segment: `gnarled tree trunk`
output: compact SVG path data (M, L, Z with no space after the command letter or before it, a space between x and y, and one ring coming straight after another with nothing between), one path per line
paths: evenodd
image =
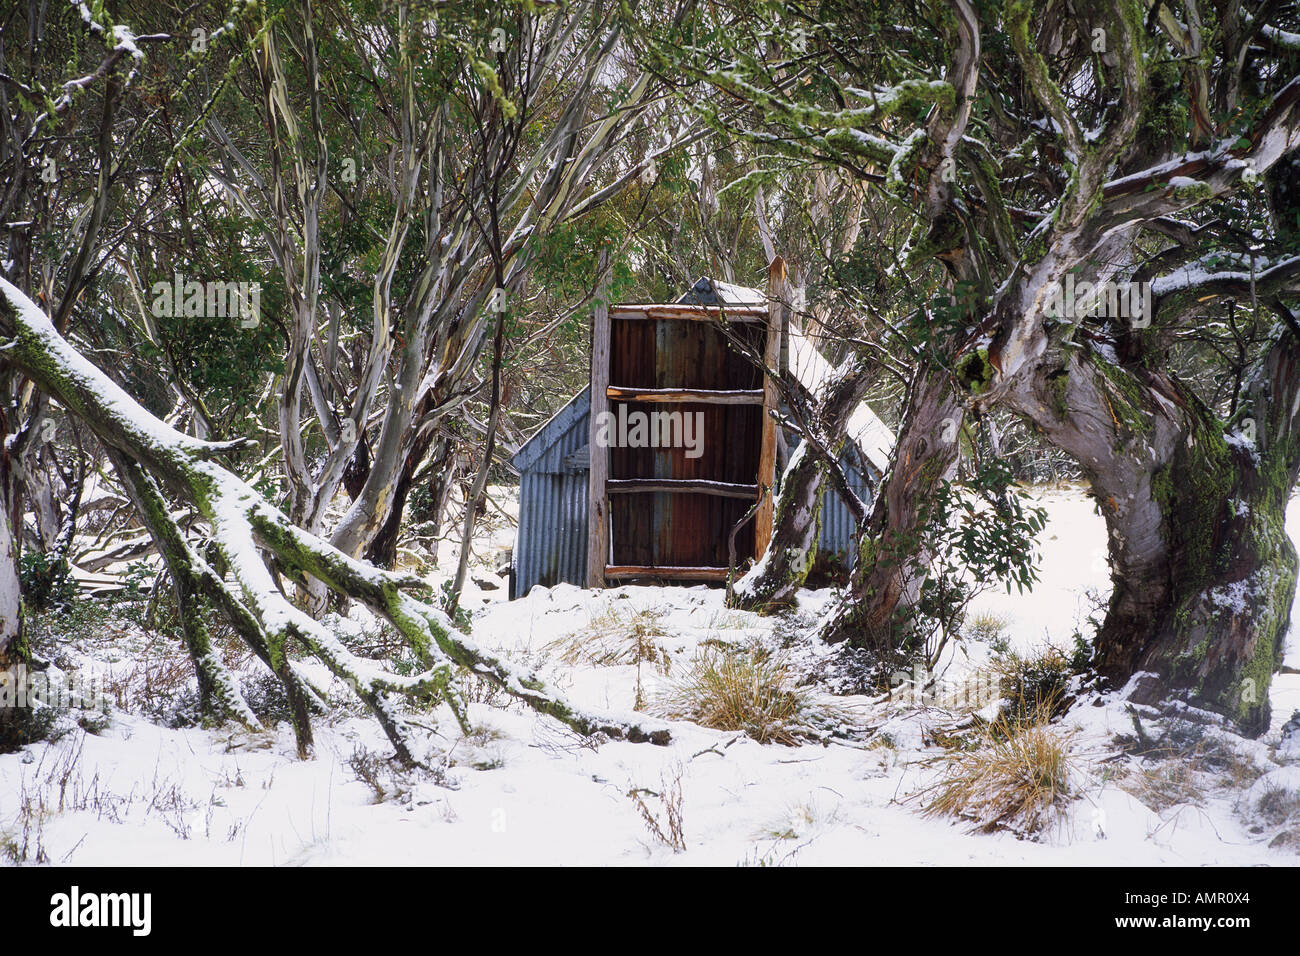
M924 368L919 372L889 473L877 494L866 532L859 534L859 552L844 601L823 623L820 638L833 642L848 641L852 646L892 653L908 623L905 619L909 598L914 597L917 583L914 571L924 502L956 463L963 412L949 374L942 369Z
M1069 349L1069 359L1044 361L1036 370L1031 385L1010 395L1010 403L1082 464L1107 525L1113 588L1107 615L1094 644L1097 671L1142 703L1177 698L1229 717L1248 734L1268 729L1268 686L1280 660L1296 585L1297 555L1284 529L1285 507L1300 467L1300 338L1289 328L1279 334L1257 370L1232 430L1225 432L1215 416L1180 384L1158 372L1115 364L1087 350Z
M806 426L807 433L792 455L781 480L775 506L772 537L758 562L736 583L727 601L730 607L748 610L763 610L790 606L816 560L824 484L830 468L839 469L837 457L844 444L849 421L872 380L861 357L849 356L826 385ZM863 519L863 507L843 481L839 483L850 507Z

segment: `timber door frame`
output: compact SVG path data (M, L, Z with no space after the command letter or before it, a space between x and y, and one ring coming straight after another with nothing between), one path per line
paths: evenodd
M593 305L590 380L588 521L586 587L600 588L612 579L644 577L678 580L726 580L728 567L611 566L609 495L653 491L707 494L758 500L755 512L755 560L763 554L772 532L779 389L773 376L780 374L781 347L786 305L786 265L779 255L769 265L768 304L727 307L677 304L608 304L608 285L606 280ZM625 479L613 482L609 477L610 450L597 442L598 424L609 409L611 398L621 401L656 402L683 402L717 405L751 404L761 407L761 435L758 468L753 485L683 479ZM763 385L761 390L653 388L628 388L610 383L612 320L671 320L716 322L724 317L728 322L765 323ZM602 252L601 271L606 272L607 256Z

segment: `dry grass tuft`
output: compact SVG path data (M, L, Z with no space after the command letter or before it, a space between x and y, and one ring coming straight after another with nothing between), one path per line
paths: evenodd
M1157 813L1161 813L1173 806L1183 804L1198 804L1204 799L1206 789L1196 768L1183 757L1160 761L1152 766L1144 766L1123 776L1117 783L1120 788Z
M1177 805L1199 805L1210 791L1220 789L1246 791L1264 773L1248 752L1237 749L1228 737L1215 733L1204 723L1187 720L1158 721L1150 732L1136 713L1131 713L1135 734L1117 735L1116 740L1121 749L1135 758L1133 764L1118 782L1118 786L1159 814Z
M661 624L662 610L653 607L622 614L612 608L592 618L586 627L572 635L551 642L544 650L570 666L578 665L610 666L650 664L665 674L669 672L670 658L660 641L668 636Z
M1059 729L1047 723L1045 711L1039 712L1037 721L1023 723L1002 719L991 726L979 749L951 752L942 758L943 772L939 781L919 794L924 815L950 816L971 821L979 831L1007 830L1022 836L1032 836L1060 822L1074 793L1075 761L1070 750L1073 732Z
M761 743L773 742L791 745L822 736L816 728L842 717L831 704L821 701L809 691L796 686L793 674L780 658L756 650L742 651L709 647L699 652L686 674L671 682L650 707L651 714L671 719L683 719L714 729L744 732Z
M1278 786L1269 788L1256 802L1255 813L1261 821L1270 826L1280 826L1284 824L1300 823L1300 795L1293 790Z
M1029 725L1061 715L1071 705L1070 682L1075 671L1073 658L1060 649L1049 646L1033 654L1022 655L1010 650L995 655L988 666L1010 706L1005 716L1016 723Z
M1008 622L1006 617L990 612L980 612L970 616L964 623L963 631L966 637L977 642L991 644L1004 639Z

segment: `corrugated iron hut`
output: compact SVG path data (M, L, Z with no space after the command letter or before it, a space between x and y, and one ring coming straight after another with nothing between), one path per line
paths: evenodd
M593 586L635 579L706 581L725 578L731 530L780 471L798 436L781 433L768 413L777 397L754 364L730 344L716 320L723 315L731 331L775 366L781 360L800 387L815 394L832 369L796 326L782 321L780 302L758 290L702 278L673 305L616 305L593 316L592 383L577 394L520 448L511 460L521 475L519 526L512 562L511 597L525 595L535 585L571 584ZM894 436L864 403L854 414L841 462L855 493L868 501L887 463ZM825 490L819 550L849 566L853 561L854 521L835 490ZM760 553L771 533L770 495L736 536L737 557Z

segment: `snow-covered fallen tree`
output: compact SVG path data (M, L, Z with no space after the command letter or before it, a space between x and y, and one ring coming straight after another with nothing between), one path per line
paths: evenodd
M169 564L183 611L208 603L220 611L254 652L281 680L291 703L300 754L308 755L312 743L310 713L323 707L320 694L290 660L293 649L309 652L356 693L381 723L402 762L418 762L420 749L399 705L402 698L446 702L463 722L464 710L457 677L464 669L582 734L666 744L670 734L662 724L637 716L599 712L576 707L533 674L476 646L438 609L415 596L429 587L420 578L374 568L300 528L217 460L239 447L241 442L213 443L180 433L156 418L63 338L45 313L17 287L0 278L0 360L19 369L69 413L82 420L109 449L142 517ZM384 617L403 635L424 670L403 677L351 653L332 631L285 597L261 552L272 556L279 572L300 582L313 578ZM251 725L257 723L236 682L209 650L196 614L186 614L186 638L203 689L224 715ZM164 491L193 506L208 525L217 558L208 561L189 543L170 517Z

